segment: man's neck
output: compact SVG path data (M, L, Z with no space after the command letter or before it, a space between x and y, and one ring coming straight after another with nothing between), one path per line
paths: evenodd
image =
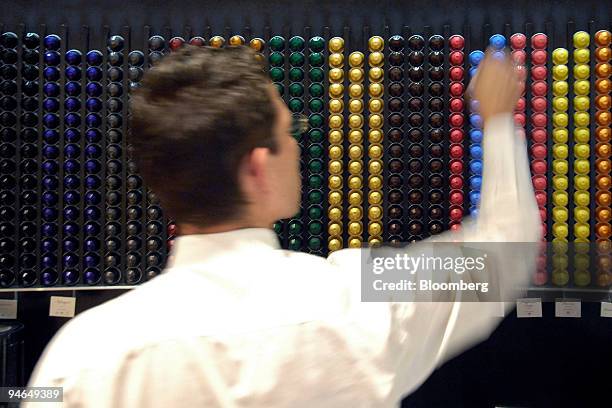
M213 226L201 226L194 224L178 224L178 230L180 235L209 234L227 232L234 230L242 229L247 228L270 228L273 226L270 224L259 222L254 222L252 223L230 223L220 224Z

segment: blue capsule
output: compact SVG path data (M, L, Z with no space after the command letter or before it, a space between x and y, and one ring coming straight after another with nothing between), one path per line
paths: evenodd
M86 156L89 158L96 158L100 156L101 154L101 148L97 145L91 144L86 146Z
M56 83L45 83L43 87L43 91L46 96L51 97L56 97L58 96L60 92L60 88L58 84Z
M41 265L42 263L43 267L47 268L55 266L57 262L57 258L52 254L44 254L41 260Z
M495 49L499 50L503 49L506 45L506 39L503 35L499 34L495 34L490 37L489 42L490 46Z
M96 67L89 67L86 72L86 73L88 80L93 81L98 81L102 79L102 72L100 68Z
M77 82L68 82L65 86L65 90L68 95L71 96L76 96L80 95L81 91L81 85Z
M72 254L65 254L63 257L63 263L65 267L72 267L76 266L78 262L78 258L76 255Z
M57 143L59 139L59 134L56 130L50 129L46 129L43 133L43 138L46 143L53 144Z
M88 205L95 205L99 204L101 200L101 196L98 192L90 191L88 192L87 192L85 196L85 200Z
M95 254L87 254L84 258L84 265L89 268L94 267L98 265L100 260L98 256Z
M43 106L46 112L57 112L59 109L59 102L57 99L53 98L46 98L43 102Z
M95 66L96 65L100 65L103 61L103 55L100 51L96 50L90 50L86 55L87 64Z
M47 189L52 190L57 188L58 186L58 182L57 178L48 176L45 176L42 181L43 186Z
M73 175L69 175L69 176L64 177L64 185L66 189L73 189L78 188L80 181L78 177Z
M477 114L470 114L469 116L470 124L472 127L481 129L483 124L481 115Z
M102 93L102 88L100 84L98 83L88 83L86 87L86 92L88 96L93 97L99 97Z
M100 171L100 163L95 160L87 160L85 167L87 171L89 174L96 173Z
M472 99L470 102L470 110L472 113L476 113L479 112L480 108L480 104L478 100Z
M78 281L79 275L77 271L73 270L65 270L62 275L64 283L68 285L73 285L77 283ZM78 263L78 257L77 259L74 266ZM75 255L70 255L73 256Z
M482 170L483 166L482 165L482 161L478 160L471 160L469 164L470 170L471 173L477 175L482 175Z
M57 204L58 200L57 194L53 192L49 191L47 191L42 194L42 199L44 204L50 206Z
M72 206L69 206L63 209L64 218L73 221L77 220L78 216L79 216L79 212L77 208Z
M99 178L95 176L87 176L85 182L87 189L93 189L91 190L98 188L101 184L101 182Z
M483 131L479 129L475 128L469 131L470 141L473 143L481 143L483 139Z
M87 269L84 274L84 279L86 284L92 285L98 282L100 278L100 273L98 270L94 269ZM98 264L94 265L95 266Z
M59 70L55 67L46 67L43 72L44 78L48 81L56 81L59 79L60 75Z
M484 52L480 50L474 50L476 51L472 51L469 55L469 60L471 65L474 66L478 66L485 56Z
M89 220L98 220L101 216L100 210L96 207L87 207L85 210L85 217Z
M99 112L102 108L102 103L99 99L95 98L88 98L86 104L87 110L90 112Z
M44 54L44 60L45 64L51 66L55 66L59 65L60 61L60 55L58 52L54 51L46 51Z
M67 66L69 67L66 67L65 72L67 78L72 81L76 81L80 79L81 77L81 71L79 68L71 66Z
M471 158L476 159L482 159L482 153L483 151L481 146L476 144L470 146L470 154Z
M88 235L93 236L99 234L100 230L100 228L98 224L92 222L85 224L85 230L84 228L86 235Z
M70 112L75 112L79 110L81 105L79 99L72 97L68 97L65 101L64 105L66 110Z
M96 129L88 129L86 132L86 138L88 142L99 142L101 139L101 133Z
M480 199L480 192L476 191L471 191L469 194L469 198L472 205L476 205L479 203Z
M75 113L70 113L66 115L65 114L64 121L66 125L66 126L73 127L77 127L80 125L81 121L80 115Z
M58 215L58 211L56 209L52 208L44 207L42 213L43 219L46 221L54 221L56 220Z
M57 226L51 223L47 223L42 225L42 232L44 236L51 237L55 237L57 234Z
M52 175L57 173L58 169L58 167L57 162L53 161L45 161L43 164L43 171L44 169L45 173L50 174Z
M506 56L504 52L502 51L495 51L492 53L492 57L497 60L504 60Z
M70 144L65 146L64 151L65 156L69 158L75 158L79 156L80 152L79 146L74 144Z
M476 207L471 207L469 211L470 211L470 215L473 217L477 217L478 215L478 208Z
M100 244L99 246L99 241L96 239L93 238L85 240L85 249L88 251L93 252L99 250Z
M67 223L69 224L65 224L63 229L65 236L74 236L78 235L79 231L79 230L78 226L74 223Z
M44 37L44 44L45 48L52 50L56 50L60 48L61 42L61 41L60 37L54 34L51 34Z
M80 167L79 163L75 160L74 159L70 159L64 162L64 169L66 173L76 173L79 171Z
M476 75L477 71L477 67L470 67L468 73L469 71L469 77L472 78Z
M482 177L478 176L471 176L469 180L471 190L480 190L482 185Z
M66 129L64 133L64 137L67 142L73 143L78 142L80 138L80 134L78 130L69 128L70 129Z
M92 128L96 128L100 126L102 122L100 117L99 115L94 113L91 113L86 116L86 122L88 127Z
M44 115L43 120L44 123L46 127L51 128L56 128L59 124L59 117L55 114L49 113Z
M43 252L52 252L56 250L57 248L57 242L53 239L44 239L41 244L41 248Z
M54 285L57 280L57 274L55 271L51 270L45 270L41 275L41 281L44 286L49 286Z
M78 192L74 191L69 191L64 193L64 201L69 204L73 205L78 203L80 199L80 196Z
M68 238L63 241L63 250L66 252L73 252L77 250L78 248L78 241L74 238Z
M73 49L68 51L67 50L65 57L67 63L73 65L77 65L81 63L82 55L82 53L78 50Z
M59 148L53 145L47 145L43 147L43 156L48 159L56 159L59 155Z

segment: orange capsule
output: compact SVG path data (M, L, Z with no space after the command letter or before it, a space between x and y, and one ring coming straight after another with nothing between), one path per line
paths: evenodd
M596 81L596 88L598 93L603 94L608 94L612 88L612 82L608 79L600 79Z
M602 272L597 275L597 282L598 286L602 287L606 287L610 285L611 279L611 277L609 273Z
M612 261L610 257L606 256L602 256L598 257L597 265L599 270L604 271L609 271L612 266Z
M601 191L596 193L596 200L598 204L599 205L605 207L609 207L612 202L612 195L607 191Z
M612 113L608 111L597 111L595 115L595 119L597 124L604 127L609 127L612 122Z
M606 47L610 45L612 38L612 34L610 31L606 30L599 30L595 35L595 42L598 46L602 47Z
M609 110L612 105L612 97L609 95L598 95L595 100L595 103L598 109L603 110Z
M596 49L595 54L597 60L601 62L607 62L611 57L612 53L612 49L608 47L600 47Z
M612 137L612 132L610 128L608 127L598 127L596 130L596 137L599 142L601 142L605 143L610 142L610 141Z
M599 78L605 78L609 77L611 72L612 72L612 68L610 64L608 63L601 63L597 64L595 69L596 73Z
M609 173L611 168L611 164L610 160L604 159L597 159L596 164L597 172L601 174L607 174Z
M609 158L611 151L611 145L608 143L598 143L596 146L596 153L599 158Z
M610 208L604 207L598 207L596 210L596 219L600 222L609 222L612 217L612 212Z
M608 175L598 175L596 179L597 188L600 190L608 190L612 184L612 178Z
M597 237L607 239L612 235L612 229L609 223L598 223L596 226L596 233Z

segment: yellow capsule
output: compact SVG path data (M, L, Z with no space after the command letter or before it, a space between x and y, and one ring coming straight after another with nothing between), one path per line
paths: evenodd
M558 254L566 254L568 251L568 242L566 239L560 238L554 238L552 241L552 245L553 253Z
M368 195L368 203L372 205L379 204L383 203L382 202L382 196L381 192L375 191L370 191Z
M351 98L361 98L363 95L364 89L363 85L359 84L351 84L349 87L349 94Z
M368 231L370 235L375 235L377 236L381 234L382 232L382 227L380 223L376 222L371 222L368 227Z
M576 205L581 206L588 206L590 202L590 197L589 193L582 191L578 191L574 193L574 201Z
M256 61L260 63L262 63L266 60L265 59L264 55L260 53L256 53L255 56Z
M588 128L582 127L578 127L574 129L573 134L575 142L580 143L589 143L590 139L590 133Z
M384 71L379 67L373 67L369 69L368 75L371 82L379 82L383 79Z
M552 281L554 285L559 286L564 286L568 284L569 280L569 274L567 270L554 270L552 274Z
M329 209L328 214L330 220L333 221L340 221L342 218L342 211L337 207L333 207ZM342 232L340 227L337 233L332 233L330 230L330 235L338 235ZM330 223L330 227L331 229L331 225L335 225ZM334 224L336 225L339 227L339 224Z
M577 222L585 223L589 221L589 217L590 213L588 209L589 208L581 207L576 207L574 210L574 217Z
M383 138L382 132L378 129L370 129L369 133L368 134L368 139L370 143L380 143L382 140L382 136Z
M357 128L362 128L364 123L364 120L362 115L358 114L351 114L348 119L349 127L354 129Z
M579 80L574 82L574 93L577 95L583 95L585 96L589 94L590 86L589 81L583 80Z
M568 69L567 65L554 65L552 69L553 79L556 81L564 81L568 79L569 70Z
M589 97L585 96L578 96L574 98L574 109L578 111L586 111L589 109L590 103Z
M558 48L553 51L552 55L553 61L555 65L567 64L568 63L569 53L567 49L563 48Z
M344 42L343 38L339 37L333 37L333 38L329 40L329 51L333 53L341 52L344 48Z
M583 190L585 191L589 190L590 186L590 179L588 176L582 175L578 175L574 177L574 183L575 189L579 190Z
M372 190L377 190L381 188L382 186L382 181L380 177L376 176L372 176L371 178L370 176L368 187Z
M331 99L329 102L329 111L333 113L342 113L343 109L343 104L342 100L338 99Z
M554 191L552 195L554 205L561 207L567 207L569 200L568 195L566 192L562 191Z
M338 238L331 238L328 243L328 247L329 251L336 251L341 249L342 247L342 241Z
M350 208L349 209L348 214L349 220L354 221L359 221L362 217L362 212L360 208L355 206Z
M553 116L553 122L554 126L559 127L567 127L569 119L568 120L568 115L565 113L554 113Z
M569 102L567 97L554 97L553 100L553 107L555 111L560 112L565 112L568 110Z
M254 38L250 40L249 45L252 49L258 52L262 52L263 49L265 44L263 40L259 38Z
M553 234L555 237L566 238L569 232L567 224L563 223L555 223L553 226Z
M588 270L589 266L587 262L586 266L583 262L576 265L576 270L574 273L574 283L578 286L582 287L590 285L591 281L591 275ZM588 263L588 257L587 260Z
M553 177L553 186L555 190L561 190L565 191L568 189L569 183L568 179L566 176L556 175L554 176Z
M368 41L368 46L370 51L381 51L384 45L384 41L382 37L378 36L372 36Z
M553 83L553 95L556 96L563 96L567 95L568 91L568 83L565 81L556 81L554 82Z
M350 235L358 235L362 233L362 227L360 223L358 222L350 222L348 226L348 231Z
M371 159L380 159L382 156L382 148L379 146L381 145L370 145L368 150L368 154Z
M583 80L588 79L588 78L590 74L590 69L588 65L584 64L577 64L574 66L573 73L575 78L578 79Z
M582 159L578 159L574 161L574 169L575 173L582 175L586 175L589 173L590 165L588 160Z
M590 55L590 51L589 50L585 48L580 48L582 49L577 49L573 51L574 61L576 63L580 63L584 64L589 62Z
M588 159L590 152L590 148L588 144L581 143L577 143L574 147L574 156L577 158L584 159Z
M555 269L566 269L568 266L568 259L567 255L563 254L561 255L554 255L552 258L552 262L554 270Z
M589 125L590 117L588 113L586 112L578 112L574 113L574 122L576 126L581 127L585 127Z
M567 143L568 141L568 130L565 128L554 128L553 131L553 141L556 143Z
M371 97L380 97L383 93L383 88L382 84L378 83L370 83L369 87L368 92Z
M330 79L334 81L335 82L342 81L344 76L344 72L342 69L338 68L333 68L331 69L330 69L328 74Z
M359 248L362 246L362 242L361 239L357 238L353 238L349 239L349 248Z
M330 67L335 67L340 68L343 66L343 62L344 58L343 54L337 53L331 53L328 58Z
M377 175L382 173L382 162L379 160L370 160L368 164L368 169L370 173L370 174Z
M245 40L242 36L238 35L233 35L235 36L230 37L229 42L230 45L235 46L240 46L245 44Z
M338 236L342 234L342 227L339 223L335 222L331 222L328 227L328 231L330 236ZM336 208L334 208L334 210L339 210Z
M364 76L364 72L363 69L359 68L351 68L349 71L349 78L351 82L359 82L363 81Z
M332 175L331 177L330 175L328 182L330 190L331 189L337 189L341 188L342 184L342 178L336 175Z
M368 58L369 64L371 66L376 66L374 67L380 66L383 64L384 58L383 54L380 52L371 52Z
M209 41L210 46L216 48L220 48L224 46L225 40L223 37L219 36L213 36Z
M379 238L374 236L370 236L368 240L370 246L375 247L379 247L382 243L382 242Z
M371 98L368 103L368 107L371 113L379 113L382 111L383 107L383 103L381 99L377 98Z
M354 129L350 130L348 138L350 143L354 144L358 144L362 142L363 140L363 131L360 129Z
M368 218L371 220L380 220L382 217L382 208L379 206L370 206L368 210Z
M363 200L362 195L360 191L354 191L349 194L349 203L352 205L358 205L362 204Z
M363 184L362 181L361 177L357 176L350 176L348 180L348 184L349 188L354 190L359 189L361 189Z
M352 67L360 67L362 66L364 61L364 57L363 53L359 52L352 52L349 56L349 65Z
M568 155L568 146L565 144L555 144L553 147L553 157L556 159L567 159Z
M344 120L344 118L340 115L336 114L332 114L329 118L329 124L330 128L335 129L342 127Z
M371 114L369 118L369 124L370 128L381 128L383 124L383 119L382 115L378 114Z
M343 132L340 130L336 129L329 131L328 139L331 144L337 144L342 142L343 138Z
M566 160L554 160L553 163L553 170L554 174L564 175L567 174L568 170L569 170L568 163Z
M351 99L349 102L349 110L351 113L355 113L357 114L362 112L363 110L363 100L359 99Z
M329 162L329 172L332 174L341 174L342 172L342 162L338 160L333 160Z
M585 48L589 46L590 41L590 37L588 33L584 31L579 31L573 34L573 41L574 47L579 48Z
M338 83L333 83L335 84L330 84L328 90L331 97L337 98L341 96L344 90L344 86L343 85Z
M358 145L351 145L349 148L349 158L353 160L357 160L361 158L363 153L362 147Z
M578 238L580 238L585 239L589 237L590 233L590 228L588 224L583 223L579 223L574 225L574 235Z
M329 157L332 159L340 159L342 156L342 147L337 145L335 145L329 147Z
M338 204L339 206L342 201L342 196L341 192L337 191L331 191L328 196L328 202L333 206L337 206Z
M360 174L362 171L363 166L361 162L362 161L350 161L349 164L348 169L350 174Z
M552 211L552 213L553 221L557 222L561 222L563 223L567 222L569 213L566 207L554 207Z

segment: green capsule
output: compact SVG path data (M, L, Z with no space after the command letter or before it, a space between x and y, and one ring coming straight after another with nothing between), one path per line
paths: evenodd
M311 66L315 67L319 67L323 65L324 59L323 55L320 53L311 53L309 56L309 62Z
M321 250L322 246L322 242L320 238L316 237L311 237L308 241L308 247L310 250L317 251Z
M289 86L289 94L293 97L299 97L303 96L304 92L304 87L299 83L294 83Z
M290 54L289 58L289 62L292 66L296 67L303 66L305 61L304 55L301 53L295 52Z
M308 179L309 187L315 189L321 188L323 181L321 176L317 175L311 175Z
M277 234L280 234L282 230L282 224L279 222L275 222L273 226L274 230Z
M321 234L322 230L322 223L321 223L317 221L314 221L310 223L308 227L308 230L311 235L317 235Z
M316 37L312 37L309 41L309 47L311 51L316 52L320 52L324 50L325 45L325 41L322 37L318 36L314 36Z
M284 76L284 70L281 68L275 67L270 69L269 74L270 77L273 82L279 82L283 80Z
M322 115L318 114L314 114L309 117L309 125L313 128L319 128L323 126L324 120Z
M308 213L309 217L312 219L318 219L322 217L323 211L322 213L322 208L317 206L313 206L309 208Z
M321 161L319 160L313 160L308 164L310 172L314 173L318 173L322 172L323 168L323 165ZM317 203L319 202L315 202L313 203Z
M309 88L310 95L313 97L319 97L323 96L324 91L324 87L320 84L316 83L312 84L311 84Z
M324 78L324 72L322 69L318 68L314 68L309 71L309 77L312 82L322 82Z
M293 36L289 41L289 49L292 51L301 51L303 50L305 45L305 41L302 37L298 36Z
M269 62L271 66L279 66L283 65L283 61L284 59L283 55L277 52L273 52L269 57Z
M308 149L309 156L312 158L321 158L323 154L323 150L322 146L318 145L311 145Z
M298 68L291 68L289 72L289 78L294 82L299 82L303 80L304 78L304 73L302 69Z
M323 196L321 192L319 191L313 191L309 193L308 198L310 203L313 204L319 204L322 202L323 198Z
M322 100L317 98L318 99L313 99L309 101L309 109L314 113L318 113L322 111L324 106L323 102Z
M319 143L323 141L324 136L323 132L319 129L311 129L309 133L309 138L312 143Z
M288 230L290 235L296 235L300 234L302 230L302 226L300 222L298 221L293 221L289 223Z
M284 94L284 88L283 84L279 83L274 83L278 91L281 96Z
M297 251L301 249L302 245L302 240L299 238L295 237L290 239L289 240L288 246L290 250L294 250Z
M302 100L293 98L289 102L289 108L292 112L297 113L302 112L304 107L304 104Z
M285 46L285 41L283 37L279 36L275 36L270 39L269 44L271 50L276 51L280 51L284 50Z

